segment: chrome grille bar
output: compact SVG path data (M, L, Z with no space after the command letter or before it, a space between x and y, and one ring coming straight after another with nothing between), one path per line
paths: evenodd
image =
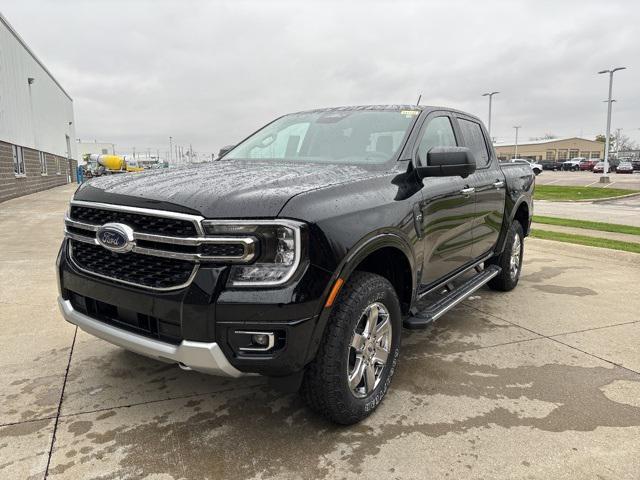
M198 233L198 237L183 237L159 235L133 231L133 237L135 243L131 251L142 254L197 262L206 261L233 263L247 263L253 260L257 253L257 239L251 236L235 237L222 236L212 237L205 236L200 222L202 217L192 215L133 207L127 207L97 203L77 201L72 201L70 205L75 206L99 209L105 209L161 217L192 221ZM143 241L161 244L197 247L201 245L242 245L243 251L241 255L208 255L200 253L194 253L171 251L170 249L154 248L147 246L138 245L136 241ZM87 223L75 220L65 215L65 236L78 241L96 245L100 244L95 236L101 225ZM86 231L87 235L80 234L77 230ZM72 232L68 227L76 230Z

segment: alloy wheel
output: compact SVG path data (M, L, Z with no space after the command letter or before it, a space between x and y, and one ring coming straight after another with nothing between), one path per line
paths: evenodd
M358 398L368 397L379 384L391 350L392 334L392 328L389 310L381 302L375 302L365 308L354 330L349 346L347 375L349 387L353 395Z

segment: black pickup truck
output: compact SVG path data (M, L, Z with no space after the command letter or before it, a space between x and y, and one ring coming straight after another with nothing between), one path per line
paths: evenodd
M246 138L216 161L207 164L92 179L78 188L65 219L65 236L57 261L60 291L59 304L65 319L91 334L132 351L191 370L235 377L248 374L266 374L277 387L299 390L312 408L337 423L352 424L371 414L387 392L400 355L402 329L426 327L481 286L506 291L517 285L523 259L523 240L529 233L535 177L528 164L499 164L482 122L469 114L445 108L393 105L320 109L282 116Z

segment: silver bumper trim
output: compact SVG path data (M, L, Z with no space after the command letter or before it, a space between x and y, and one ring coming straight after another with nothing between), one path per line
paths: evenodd
M190 369L209 374L232 377L239 377L247 374L238 370L230 364L218 344L183 340L180 345L174 345L155 340L103 323L75 310L69 301L58 296L58 303L63 317L70 323L76 325L86 332L114 344L139 354L165 362L179 364L182 368L186 367Z

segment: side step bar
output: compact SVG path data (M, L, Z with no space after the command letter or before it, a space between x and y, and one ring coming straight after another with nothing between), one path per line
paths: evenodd
M501 268L495 265L490 265L476 275L454 289L423 310L414 315L409 317L404 320L404 327L410 329L419 329L424 328L461 302L500 273Z

